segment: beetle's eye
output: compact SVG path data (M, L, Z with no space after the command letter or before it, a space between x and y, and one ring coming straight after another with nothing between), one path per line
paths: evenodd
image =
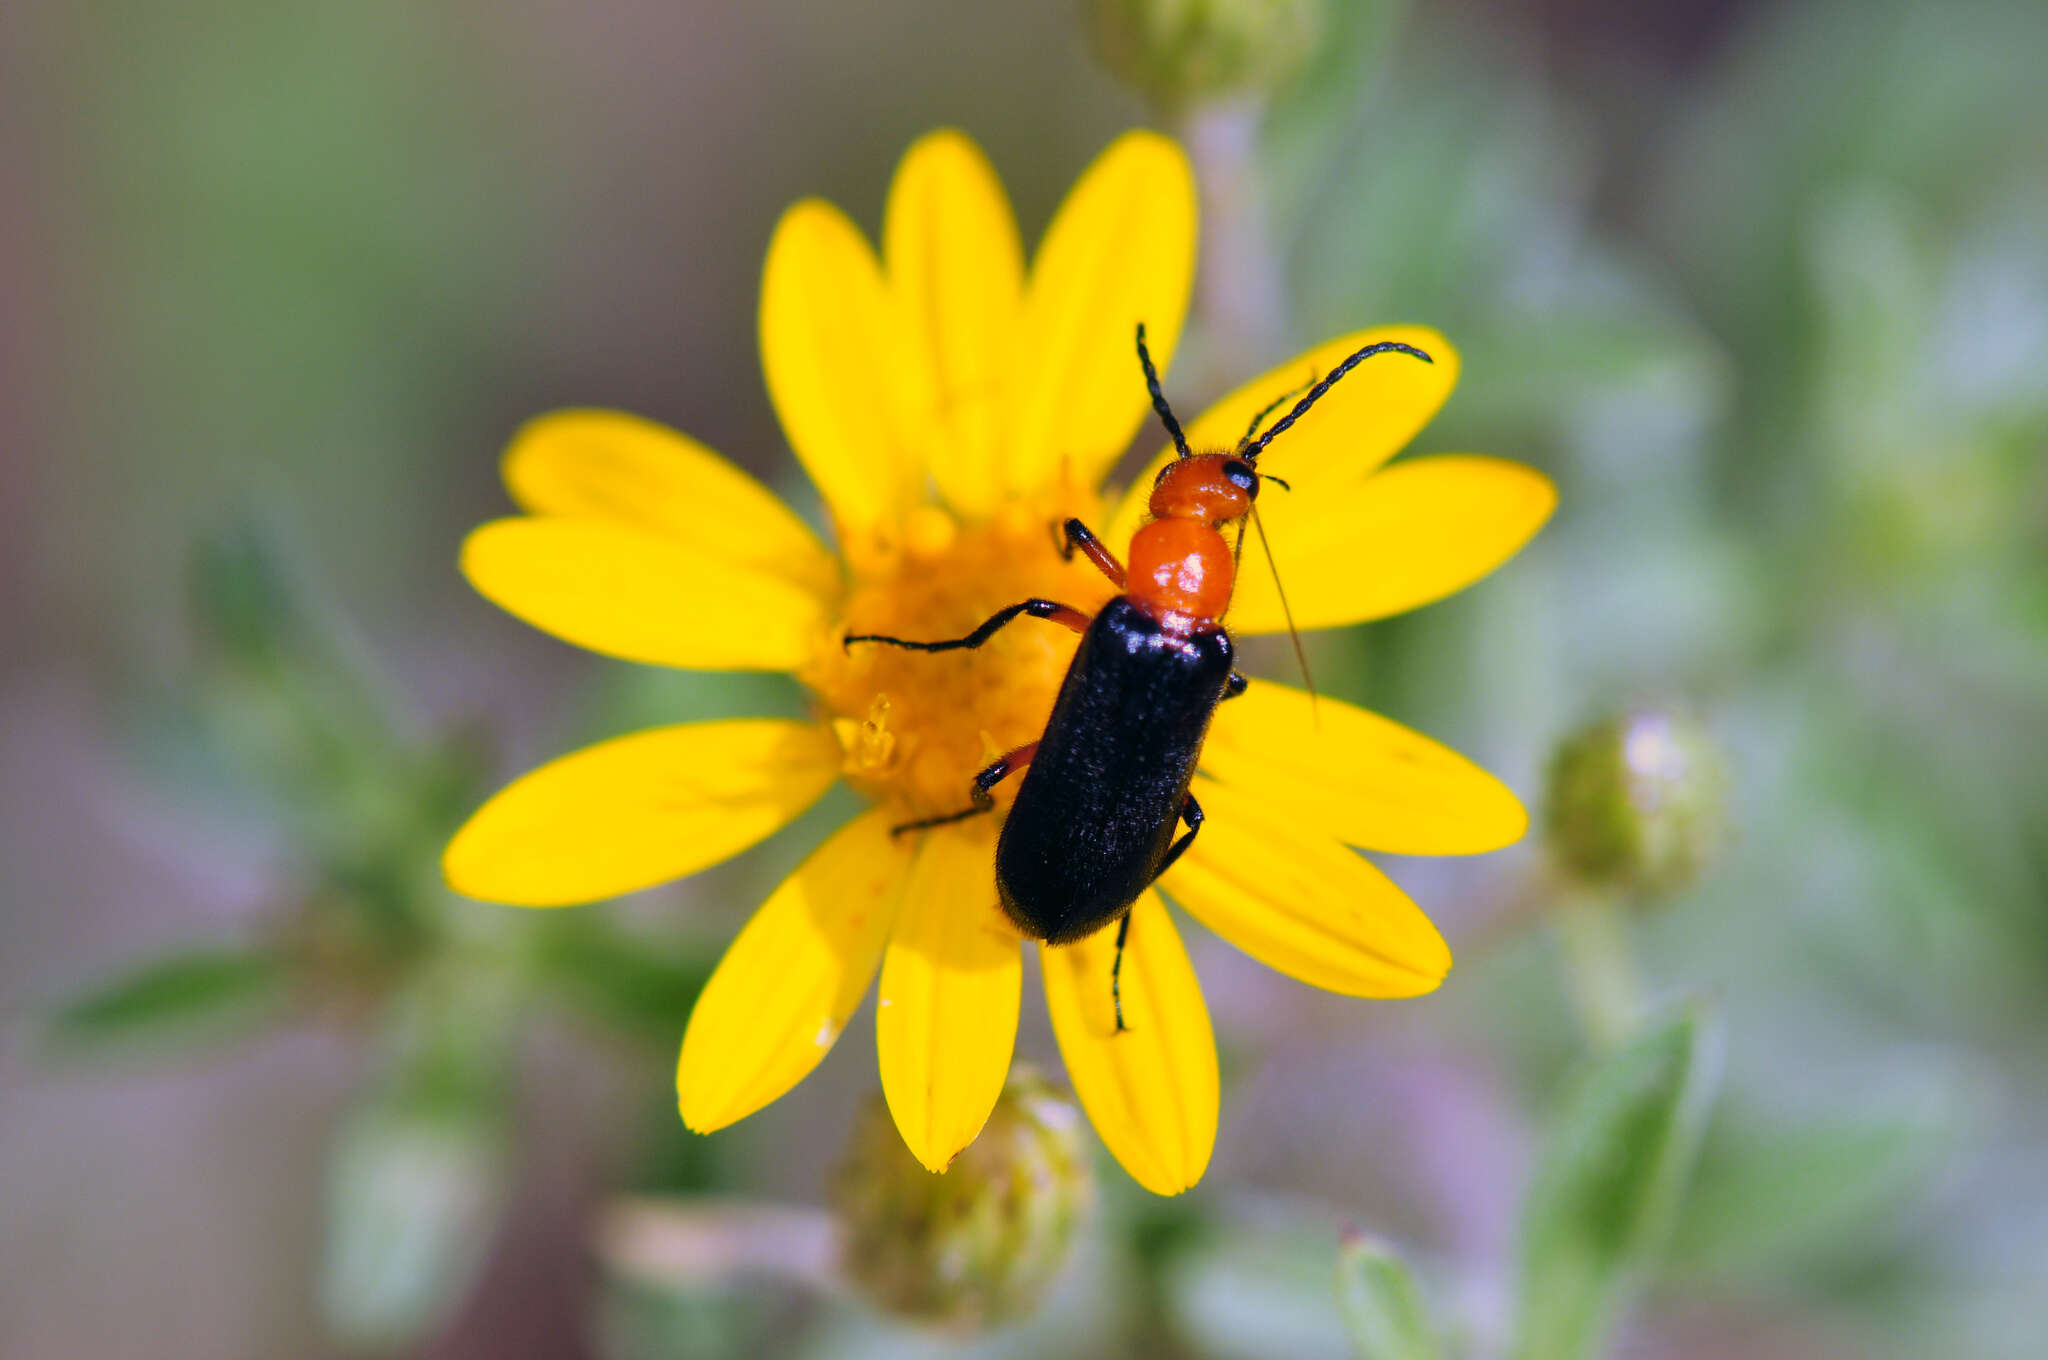
M1225 463L1223 471L1227 479L1250 497L1256 498L1258 487L1258 476L1251 466L1243 460L1231 459Z

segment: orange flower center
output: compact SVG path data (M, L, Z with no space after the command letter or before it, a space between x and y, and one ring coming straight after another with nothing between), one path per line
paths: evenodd
M867 794L902 808L907 819L966 809L973 775L1001 754L1041 734L1079 638L1055 623L1021 617L977 649L927 653L874 644L835 645L846 634L876 633L925 642L963 637L1003 607L1034 597L1058 600L1092 614L1115 594L1114 587L1081 556L1065 562L1058 551L1058 526L1071 515L1101 526L1103 502L1089 489L1062 487L1008 505L990 521L964 523L937 506L922 506L907 515L897 542L848 552L853 576L837 634L800 677L819 699L845 750L847 779ZM1017 781L1012 778L996 795L1006 805Z

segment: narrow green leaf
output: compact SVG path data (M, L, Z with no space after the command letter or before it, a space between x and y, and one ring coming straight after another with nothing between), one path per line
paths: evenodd
M201 634L239 665L272 665L282 650L298 643L304 630L303 612L287 575L265 535L251 520L235 519L200 537L192 547L189 563L189 587L195 621Z
M1518 1345L1518 1360L1592 1360L1665 1233L1692 1165L1717 1082L1719 1022L1705 1007L1690 1004L1578 1075L1562 1100L1535 1172L1524 1217Z
M50 1040L65 1051L197 1042L239 1035L274 1013L286 995L286 981L281 964L268 952L243 948L218 947L183 951L161 957L85 992L61 1006L47 1022Z
M1361 1360L1435 1360L1439 1352L1422 1296L1411 1272L1388 1244L1353 1234L1340 1247L1337 1265L1338 1300L1354 1349Z

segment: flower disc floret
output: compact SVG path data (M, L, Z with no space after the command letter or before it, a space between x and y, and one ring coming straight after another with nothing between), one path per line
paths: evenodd
M930 654L866 643L827 646L799 676L816 696L846 751L845 776L859 790L899 811L905 820L941 815L967 807L971 774L1005 751L1032 739L1043 729L1078 640L1071 630L1026 620L1002 631L980 648ZM1066 561L1052 548L1065 518L1099 519L1100 501L1093 491L1063 486L1013 503L990 518L972 521L938 506L923 506L907 517L898 544L872 553L854 572L835 639L868 633L930 641L963 636L999 610L1024 599L1050 597L1092 612L1112 595L1108 582L1083 559ZM998 788L998 800L1008 800L1013 790Z

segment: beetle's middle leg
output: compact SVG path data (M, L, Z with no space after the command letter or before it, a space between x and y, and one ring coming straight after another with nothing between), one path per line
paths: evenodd
M971 782L969 792L971 806L961 811L908 822L891 828L892 836L957 822L992 811L994 807L992 791L1001 781L1030 763L1040 743L1033 741L1013 749L977 773Z
M1191 845L1205 820L1205 813L1191 792L1184 796L1180 816L1187 829L1183 835L1170 846L1153 876L1154 882L1172 867Z

